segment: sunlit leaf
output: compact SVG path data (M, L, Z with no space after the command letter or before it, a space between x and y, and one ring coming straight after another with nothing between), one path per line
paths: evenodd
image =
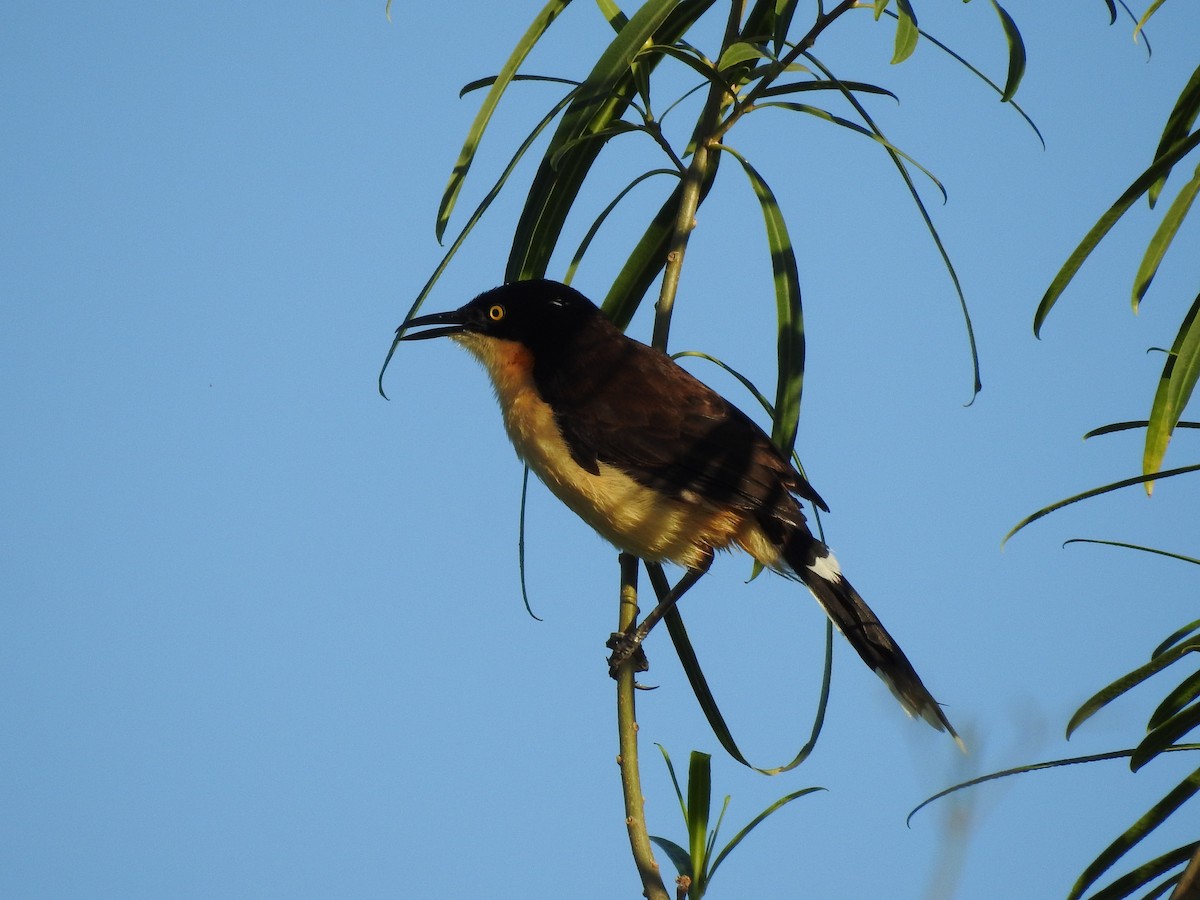
M1160 7L1165 0L1153 0L1136 24L1134 31L1134 39L1136 40L1138 35L1143 29L1146 24L1153 15Z
M1143 473L1150 475L1159 470L1172 434L1191 397L1200 373L1200 295L1198 295L1185 317L1166 360L1153 401L1148 423L1143 461ZM1147 495L1152 492L1152 482L1146 482Z
M694 877L700 880L700 892L702 893L708 867L706 857L711 796L711 755L693 750L690 755L687 794L687 828L689 840L689 851Z
M562 279L564 283L570 284L583 257L605 220L628 194L641 183L657 175L680 176L677 171L669 169L656 169L641 174L619 192L615 198L606 206L592 223L572 258Z
M1136 312L1180 226L1186 217L1200 189L1200 165L1198 165L1192 178L1181 190L1165 214L1148 245L1142 261L1135 276L1132 302L1134 311Z
M1154 155L1155 160L1163 155L1168 149L1188 135L1200 111L1200 65L1191 76L1178 98L1168 118ZM1148 192L1149 204L1153 207L1166 181L1165 172L1150 188Z
M602 147L602 141L581 142L572 152L550 164L561 147L579 138L605 129L627 109L633 89L632 64L636 57L639 65L654 67L662 55L643 52L648 43L670 44L714 2L710 0L649 0L641 6L603 52L563 116L530 187L515 230L505 275L508 282L544 276L566 219L585 180Z
M483 135L498 104L521 64L555 19L569 4L571 0L551 0L540 11L516 45L489 90L469 130L440 203L435 226L436 238L441 241L456 201Z
M886 150L907 188L946 269L958 299L966 330L972 365L973 385L972 402L982 388L978 350L972 321L960 280L939 233L932 220L905 164L905 160L896 152L890 148L890 144L862 105L852 93L843 90L843 95L854 108L869 129L883 141ZM803 55L812 62L828 79L840 83L830 70L808 51Z
M1009 50L1009 59L1006 79L1001 98L1003 102L1010 101L1015 94L1023 77L1026 65L1026 52L1022 37L1016 23L1007 12L996 0L992 0L992 4L998 15L1002 24Z
M719 865L754 828L771 815L787 804L799 798L826 789L821 787L808 787L788 794L773 803L756 816L743 828L739 831L714 859L708 872L710 881Z
M915 50L918 42L919 34L916 17L909 0L897 0L898 14L893 57L890 64L898 64L909 58ZM876 11L876 19L879 14L879 8L877 4Z
M951 48L925 30L920 29L921 38L931 43L944 52L986 84L1001 97L1002 101L1005 99L1006 89L997 84L980 70ZM1008 105L1022 117L1038 138L1044 149L1045 140L1037 126L1023 108L1009 97ZM894 17L894 13L888 12L887 14Z
M790 455L797 431L804 374L805 344L798 270L791 238L776 197L769 186L750 162L732 148L721 146L722 150L731 154L740 162L750 182L763 214L773 272L777 313L777 371L778 375L772 440L785 456Z
M1103 238L1139 197L1147 191L1153 183L1170 171L1174 164L1200 145L1200 130L1176 143L1156 159L1122 194L1089 231L1058 272L1041 301L1035 314L1034 323L1034 334L1040 337L1040 331L1046 317L1062 293L1091 253Z
M722 54L717 64L718 70L723 71L752 59L770 59L769 55L758 46L749 42L738 42L729 46Z

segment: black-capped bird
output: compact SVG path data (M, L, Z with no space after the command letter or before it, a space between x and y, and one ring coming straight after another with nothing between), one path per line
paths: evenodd
M624 335L582 293L552 280L513 282L483 293L457 310L414 318L398 328L398 341L448 336L475 355L491 377L507 431L518 455L560 500L616 547L647 561L676 563L687 569L673 600L709 568L715 551L740 547L767 568L804 583L865 662L884 680L906 711L959 738L895 640L843 575L829 548L811 534L797 497L828 510L823 500L750 418L661 352ZM644 628L614 658L627 659L645 634Z

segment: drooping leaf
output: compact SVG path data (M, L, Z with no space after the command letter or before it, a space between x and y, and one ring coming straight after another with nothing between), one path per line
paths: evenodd
M1158 756L1168 748L1177 744L1181 738L1200 725L1200 704L1195 704L1186 707L1175 713L1150 731L1138 746L1130 760L1130 769L1136 772L1152 759Z
M1180 94L1168 118L1154 155L1155 160L1163 155L1168 149L1187 136L1200 113L1200 66L1198 66ZM1148 196L1150 207L1154 206L1166 180L1165 172L1149 189Z
M1143 864L1110 884L1103 889L1089 896L1088 900L1123 900L1132 896L1135 892L1163 874L1187 863L1200 845L1200 841L1177 848ZM1177 875L1140 898L1140 900L1153 900L1164 895L1178 879Z
M1115 541L1095 539L1083 539L1077 538L1065 541L1064 546L1074 543L1086 543L1119 547L1146 552L1200 565L1200 559L1170 552L1155 548Z
M1066 738L1070 739L1074 732L1087 720L1114 700L1181 659L1188 653L1200 650L1200 637L1177 646L1171 650L1152 659L1145 664L1127 673L1103 688L1083 703L1070 719L1066 729Z
M750 42L742 41L730 45L722 54L717 64L718 70L723 71L752 59L770 59L769 55L759 46Z
M1197 769L1166 795L1105 849L1084 871L1068 895L1068 900L1076 900L1110 868L1119 859L1127 853L1200 790L1200 769Z
M519 280L544 276L568 215L583 184L603 146L603 141L585 141L551 165L551 161L561 147L586 135L601 131L620 118L628 107L633 90L632 61L652 69L663 56L644 49L648 44L671 45L715 0L649 0L641 6L603 52L563 116L530 187L526 202L516 227L506 270L506 281Z
M665 175L678 177L679 173L675 170L667 169L654 169L640 175L622 189L618 194L601 212L593 222L572 258L563 278L564 283L570 284L577 268L595 236L606 219L627 195L636 187L643 182L657 175Z
M792 242L776 196L757 170L737 151L723 145L719 148L733 155L742 165L762 210L772 265L777 315L777 385L772 439L785 456L790 455L797 432L804 375L805 343L798 269Z
M1088 232L1057 274L1040 302L1034 318L1034 334L1040 337L1040 330L1049 312L1089 255L1123 215L1159 178L1164 177L1177 162L1200 145L1200 130L1177 142L1154 161L1121 195Z
M1156 11L1160 8L1165 0L1153 0L1136 24L1134 31L1134 38L1136 42L1138 34L1142 32L1143 28Z
M1148 475L1159 471L1170 439L1200 377L1200 295L1198 295L1185 317L1166 360L1152 404L1147 430L1143 462L1143 472ZM1153 482L1146 482L1146 492L1151 494Z
M1168 209L1150 241L1134 279L1132 306L1136 312L1180 226L1188 214L1193 202L1200 191L1200 165L1198 165L1192 179L1183 187Z
M849 91L843 91L843 95L854 108L869 129L881 138L888 154L905 184L947 271L958 299L966 330L972 365L973 385L972 402L982 388L978 350L972 321L960 280L939 233L932 220L905 164L905 160L889 147L890 143L859 101ZM831 81L841 83L826 66L808 51L804 55Z
M1023 77L1026 65L1026 53L1024 43L1018 27L1010 15L996 0L992 0L992 4L998 15L1002 24L1009 50L1009 59L1006 79L1001 98L1002 102L1009 102L1015 94Z
M890 64L898 64L909 58L915 50L919 39L919 33L916 17L909 0L897 0L898 14L893 57ZM879 7L877 6L876 19L879 14Z
M436 238L441 241L457 198L473 161L483 135L498 104L521 64L557 17L572 0L550 0L539 12L516 45L495 79L471 125L439 205L435 227Z
M1032 523L1051 513L1077 502L1104 494L1116 490L1140 484L1147 480L1160 480L1193 472L1200 471L1200 464L1196 464L1130 478L1098 487L1072 496L1045 507L1024 518L1007 533L1001 542L1003 546L1012 536Z
M1200 697L1200 672L1195 672L1186 678L1167 695L1155 710L1148 721L1148 727L1153 730L1163 724Z

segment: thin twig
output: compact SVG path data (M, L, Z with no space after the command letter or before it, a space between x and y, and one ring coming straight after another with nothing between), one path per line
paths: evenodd
M619 762L626 817L626 824L632 852L643 886L643 894L650 900L670 900L651 847L644 814L644 802L638 765L637 725L635 707L634 663L632 657L620 667L617 677L617 712L619 739ZM637 617L637 585L638 559L623 552L620 557L621 581L620 608L618 628L623 633L633 626Z

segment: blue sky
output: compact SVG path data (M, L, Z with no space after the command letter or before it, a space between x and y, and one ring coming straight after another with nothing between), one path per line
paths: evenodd
M432 235L437 201L478 101L457 87L496 70L539 5L460 4L450 24L428 5L338 4L129 4L21 4L0 29L4 137L0 141L0 349L4 368L0 564L0 893L12 897L637 896L620 807L613 700L602 644L616 622L616 555L538 486L530 492L527 542L533 622L522 608L515 560L520 474L481 371L448 342L403 346L388 374L389 403L374 388L391 333L442 254ZM1079 441L1094 426L1145 415L1173 330L1195 293L1196 222L1189 223L1136 318L1128 307L1130 278L1156 219L1140 208L1084 270L1035 341L1031 317L1046 284L1086 229L1146 163L1169 107L1194 66L1200 8L1168 3L1151 26L1151 62L1126 21L1109 28L1103 2L1009 3L1030 51L1020 101L1042 128L1048 147L977 81L925 43L905 65L889 68L891 26L862 16L816 48L840 75L889 85L903 102L871 101L881 128L947 184L949 204L924 191L963 281L980 342L984 389L971 407L969 360L954 292L903 188L878 146L823 124L764 114L732 138L776 189L797 240L809 343L799 447L811 480L833 508L824 525L844 568L902 644L973 750L963 759L945 737L910 721L840 640L828 724L811 762L784 777L763 779L721 756L662 634L648 641L657 691L638 697L650 831L683 841L682 826L656 741L682 766L692 748L714 752L715 792L732 794L727 835L781 794L812 784L828 788L779 812L726 862L710 896L1060 897L1096 853L1187 772L1187 761L1159 760L1134 778L1119 764L1038 775L983 788L903 821L923 798L961 778L1029 761L1127 747L1145 720L1154 692L1113 707L1064 744L1063 725L1080 702L1193 617L1194 571L1171 560L1061 542L1095 536L1194 554L1195 480L1073 506L999 546L1007 529L1043 504L1138 471L1138 434ZM801 588L726 557L683 607L691 635L743 749L764 766L786 761L807 736L821 671L822 616ZM672 347L706 350L769 385L773 302L758 210L740 173L729 166L701 215L683 278ZM426 309L452 308L499 281L521 193L519 180L448 271ZM982 4L917 4L922 23L999 79L1006 60L996 15ZM609 33L593 3L565 13L528 71L581 76ZM472 206L555 89L533 85L512 93L463 197ZM648 185L584 261L574 284L598 298L617 269L640 204L660 201ZM598 210L653 149L631 142L615 151L584 200ZM691 370L750 409L734 381L698 362ZM1194 462L1194 437L1178 435L1166 465ZM949 896L932 887L958 853L962 864Z

